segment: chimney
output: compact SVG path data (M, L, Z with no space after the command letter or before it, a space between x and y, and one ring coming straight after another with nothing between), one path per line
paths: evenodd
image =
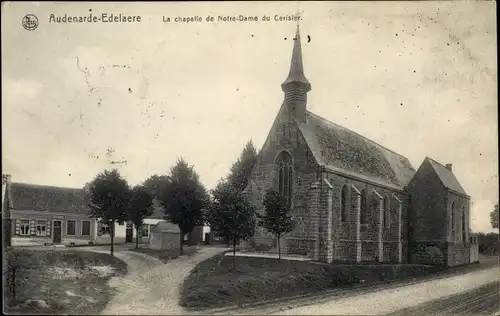
M446 164L446 168L451 172L453 172L453 165L451 164Z

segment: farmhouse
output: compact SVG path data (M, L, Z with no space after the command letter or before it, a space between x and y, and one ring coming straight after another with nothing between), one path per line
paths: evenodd
M284 99L250 176L248 185L244 192L259 211L263 211L263 196L267 188L273 188L286 198L290 206L296 224L293 231L279 241L286 253L306 255L313 259L325 262L339 261L352 262L436 263L451 266L468 263L470 250L469 230L470 220L470 199L453 173L451 164L443 165L427 157L416 172L407 158L359 134L308 111L307 106L307 96L312 87L304 72L300 34L297 26L289 74L281 86L284 93ZM273 236L263 228L258 228L252 244L275 249L277 245Z
M46 243L53 244L86 244L90 242L97 244L105 244L111 241L109 230L95 219L89 217L89 209L84 197L84 189L68 188L22 183L12 183L10 175L2 175L2 217L4 226L11 229L4 229L4 240L8 242L11 236L13 240L13 245L42 244ZM164 221L164 210L155 199L153 215L143 220L144 224L139 232L141 243L149 243L152 226ZM115 224L115 243L135 243L136 231L131 223L124 222ZM192 243L200 243L203 239L203 227L197 227L190 235L186 234L185 239Z

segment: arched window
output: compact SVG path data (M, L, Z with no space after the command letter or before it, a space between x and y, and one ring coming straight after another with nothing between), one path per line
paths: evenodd
M383 227L388 228L390 225L390 200L388 196L386 196L384 197L383 206Z
M276 162L278 169L278 191L290 204L292 195L292 184L293 178L292 180L293 173L292 158L290 154L284 151L279 154Z
M360 214L360 224L367 224L367 215L368 209L367 198L365 190L364 189L361 193L361 197Z
M450 241L454 242L455 240L456 225L455 202L452 202L451 209L451 222L452 240Z
M349 208L348 200L349 202L348 195L348 190L347 185L344 185L341 192L341 215L340 213L341 218L341 222L347 222L348 220L348 206Z

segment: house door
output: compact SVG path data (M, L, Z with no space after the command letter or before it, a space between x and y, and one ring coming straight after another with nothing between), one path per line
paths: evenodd
M133 228L132 224L127 223L126 230L125 242L128 243L134 242L133 241Z
M54 244L58 244L61 243L62 225L62 221L58 220L57 220L53 222L53 242Z

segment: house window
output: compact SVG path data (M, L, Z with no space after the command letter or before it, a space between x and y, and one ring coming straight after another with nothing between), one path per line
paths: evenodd
M67 220L66 231L66 235L73 236L76 234L76 220Z
M360 224L366 224L368 223L367 218L368 207L367 202L367 198L365 190L363 190L361 194L360 216Z
M383 227L388 228L390 225L390 200L387 196L384 197L383 208Z
M452 242L455 241L456 223L455 224L456 219L455 214L455 202L452 202L451 211L451 229L452 233L451 240Z
M341 192L341 222L347 222L348 218L348 206L349 208L348 201L348 190L347 185L344 185Z
M148 224L144 224L141 228L140 230L141 234L141 237L147 237L145 238L149 237L149 226Z
M29 236L30 232L30 224L29 220L20 220L20 235L23 236Z
M278 190L279 194L283 197L291 204L292 190L292 158L290 154L284 151L279 154L277 159L278 173Z
M84 236L90 236L90 232L91 222L87 220L83 220L82 223L82 228L81 235Z
M36 235L39 236L46 236L46 221L44 220L38 220L36 226Z

